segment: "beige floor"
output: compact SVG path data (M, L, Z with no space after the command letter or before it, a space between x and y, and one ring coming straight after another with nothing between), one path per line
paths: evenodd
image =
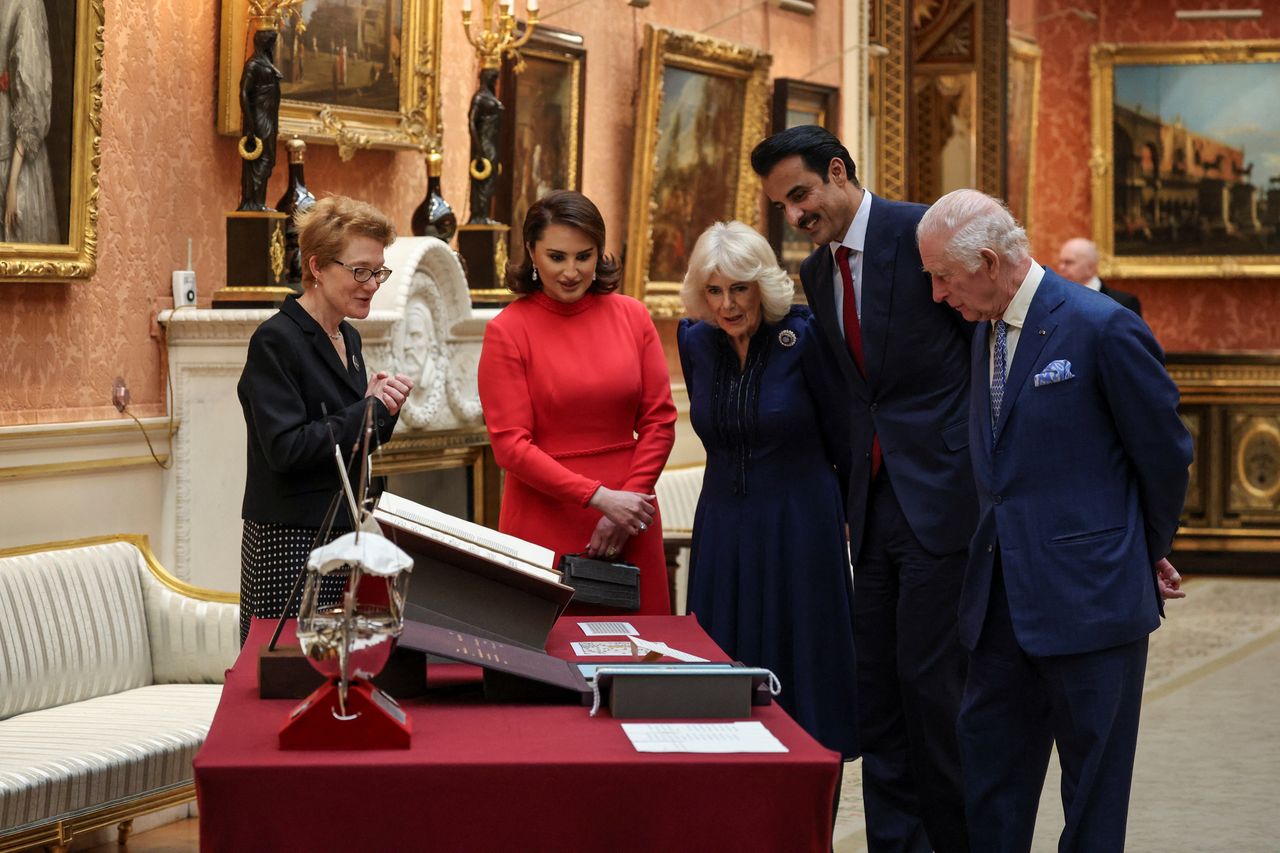
M1280 579L1211 579L1188 581L1188 599L1170 604L1169 618L1152 638L1129 824L1128 850L1132 853L1267 853L1280 850L1280 601ZM858 762L847 765L834 843L836 853L866 850ZM138 834L128 848L135 853L189 853L198 849L198 822L192 819ZM1054 762L1046 782L1033 850L1045 853L1055 850L1062 817L1057 795L1058 775ZM97 848L102 853L116 848L111 845Z
M1280 579L1209 579L1189 580L1187 599L1169 604L1167 621L1152 636L1130 814L1127 850L1133 853L1269 853L1280 850L1280 671ZM834 846L836 853L866 850L857 761L847 766ZM1054 852L1063 817L1058 792L1059 774L1053 761L1042 797L1033 851Z

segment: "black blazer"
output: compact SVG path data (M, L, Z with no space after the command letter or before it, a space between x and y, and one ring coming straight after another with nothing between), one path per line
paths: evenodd
M1141 317L1142 313L1140 302L1138 297L1128 292L1110 287L1102 281L1100 292Z
M833 300L834 263L828 245L819 246L801 265L801 282L831 355L841 367L849 393L841 402L850 404L851 473L846 503L853 557L857 563L864 532L869 489L872 434L879 435L885 468L902 509L919 543L932 554L948 554L967 547L976 523L976 500L968 445L969 347L975 328L949 306L933 302L930 277L923 271L914 231L926 207L872 197L866 236L862 288L862 329L867 379L859 373L845 345Z
M241 517L252 521L319 528L333 496L342 486L334 457L335 436L347 461L360 438L366 403L367 376L358 332L347 321L340 324L350 362L345 369L324 330L293 297L289 297L278 312L260 325L250 340L247 359L237 388L247 428L247 475ZM396 420L381 401L373 398L375 434L371 444L381 444L390 439ZM340 512L335 523L340 527L350 527L349 512ZM350 475L355 489L358 460Z

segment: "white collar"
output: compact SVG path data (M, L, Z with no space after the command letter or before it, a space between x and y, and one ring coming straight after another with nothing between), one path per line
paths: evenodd
M833 255L839 247L844 246L854 252L861 252L865 250L866 235L869 219L872 195L869 190L864 189L860 204L846 233L840 242L833 242L828 245Z
M1043 267L1032 259L1030 267L1000 319L1004 320L1007 326L1012 326L1021 329L1024 325L1028 311L1045 272Z

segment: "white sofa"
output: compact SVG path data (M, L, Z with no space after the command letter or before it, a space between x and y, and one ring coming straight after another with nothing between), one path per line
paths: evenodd
M657 480L655 490L661 513L668 574L669 590L672 613L681 615L687 612L688 565L693 524L706 466L699 464L664 469Z
M0 853L42 844L65 851L76 834L119 824L122 844L134 817L195 799L191 760L205 738L219 700L225 673L239 651L237 595L193 588L168 574L152 556L145 537L124 535L0 551Z

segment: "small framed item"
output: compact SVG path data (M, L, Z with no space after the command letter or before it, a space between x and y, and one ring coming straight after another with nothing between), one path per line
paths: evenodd
M775 675L768 669L725 664L670 664L601 666L595 670L591 716L595 716L603 704L607 704L612 716L617 719L750 718L752 705L770 703L771 697L780 693L781 687Z
M639 568L633 564L621 562L612 562L591 558L581 554L567 554L562 556L559 567L563 577L563 583L574 588L573 603L610 608L625 611L637 611L640 605Z

